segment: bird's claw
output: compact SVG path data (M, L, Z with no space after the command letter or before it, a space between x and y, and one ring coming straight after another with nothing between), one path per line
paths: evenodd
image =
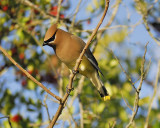
M79 71L77 70L72 70L72 73L75 74L79 73Z
M71 95L70 94L70 92L74 90L73 86L70 90L67 86L66 89L67 94Z

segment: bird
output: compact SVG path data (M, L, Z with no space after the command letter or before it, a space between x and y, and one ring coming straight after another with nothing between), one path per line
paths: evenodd
M85 46L85 42L79 37L63 30L59 28L57 24L53 24L46 32L44 39L43 46L45 46L47 45L53 48L56 55L59 59L62 62L71 70L73 69L76 64L76 60L77 60L80 54ZM110 97L102 81L101 81L99 73L100 73L103 75L99 67L98 68L98 63L89 48L87 48L83 57L80 65L79 66L78 72L82 75L90 79L90 80L94 86L95 86L99 93L103 101L110 100Z

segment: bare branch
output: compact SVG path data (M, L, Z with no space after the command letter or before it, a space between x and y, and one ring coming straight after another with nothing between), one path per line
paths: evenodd
M144 24L147 31L151 38L160 46L160 40L159 40L156 38L154 36L150 30L149 26L146 19L144 18L143 17Z
M114 6L116 7L114 9L112 15L110 19L106 25L105 28L109 27L112 23L115 18L116 15L119 8L119 6L122 1L123 0L117 0Z
M54 18L50 16L42 10L36 5L31 2L28 0L19 0L21 3L30 7L33 8L39 12L46 18Z
M69 103L70 108L73 104L74 99L75 100L79 93L80 95L81 92L83 87L83 83L85 78L86 77L82 76L79 81L78 84L78 85L75 91L74 90L74 94L71 99Z
M132 80L130 76L131 75L128 75L126 71L124 69L119 60L115 55L111 49L108 49L112 54L114 57L118 62L122 70L125 74L129 82L131 82L131 84L136 91L136 88L133 81Z
M53 93L48 89L41 83L38 81L24 69L8 54L5 49L3 49L0 45L0 51L2 51L5 56L18 68L30 79L38 85L43 89L49 94L58 100L61 101L61 98Z
M39 12L40 12L40 13L43 17L48 19L48 18L52 20L55 20L56 16L52 16L49 14L45 12L36 5L34 4L28 0L19 0L21 3L30 7L33 8ZM59 18L59 19L64 21L68 23L72 23L71 22L70 20L66 18L67 19L63 18ZM59 0L61 1L63 0Z
M50 122L48 121L44 122L36 123L31 123L30 122L29 127L39 127L45 125L46 125Z
M122 97L127 107L133 112L134 111L131 107L127 102L124 97L122 91L121 93Z
M69 32L70 30L71 32L73 28L75 23L76 16L79 10L80 5L82 0L79 0L79 2L76 8L76 10L73 18L72 21L70 28Z
M116 121L114 121L112 125L112 128L114 128L116 124Z
M145 125L144 128L148 128L149 118L152 107L153 101L155 97L157 92L157 88L158 82L160 71L160 60L158 63L158 71L156 77L156 81L155 82L153 95L150 101L148 109L148 113L146 119Z
M49 94L46 94L43 102L44 102L44 106L46 109L49 122L51 122L50 116L47 103L46 102L48 95Z
M66 105L67 109L67 112L70 116L75 125L75 128L78 128L78 124L77 123L73 117L73 115L68 105Z
M12 128L12 125L10 120L10 116L3 116L5 117L0 117L0 119L7 118L8 120L8 121L10 128Z
M57 24L59 22L60 14L61 4L63 0L59 0L58 3L58 9L57 13L56 22Z
M79 98L79 102L80 114L80 128L84 128L84 124L83 113L83 106L81 102L80 97Z
M144 72L145 57L147 50L147 48L148 42L145 46L145 50L141 65L141 77L139 85L136 91L136 96L135 97L133 110L134 110L132 113L132 115L128 124L126 127L127 128L128 128L132 125L133 121L134 120L139 108L139 101L140 97L139 99L140 92L145 75Z

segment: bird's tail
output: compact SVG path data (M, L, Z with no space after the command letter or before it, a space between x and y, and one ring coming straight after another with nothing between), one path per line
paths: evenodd
M96 72L92 73L92 74L90 78L91 81L97 89L100 95L104 101L109 100L110 100L110 97L105 87L100 79L99 74Z

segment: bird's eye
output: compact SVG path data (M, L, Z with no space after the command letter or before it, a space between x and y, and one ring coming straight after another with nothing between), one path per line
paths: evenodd
M55 33L51 38L51 41L54 41L55 37Z

